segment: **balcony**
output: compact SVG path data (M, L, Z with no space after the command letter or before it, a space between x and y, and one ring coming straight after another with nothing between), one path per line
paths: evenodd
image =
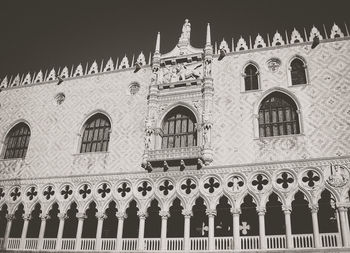
M34 251L38 250L47 251L102 251L106 252L110 251L119 252L136 252L134 251L151 252L163 251L170 252L209 252L209 241L208 237L191 237L189 241L189 250L185 250L185 245L184 238L165 238L165 248L162 250L162 242L161 238L143 238L143 249L139 248L140 239L136 238L123 238L119 249L118 240L113 238L103 238L99 240L95 238L69 239L65 238L60 240L52 238L45 238L41 240L30 238L23 239L17 238L10 238L5 246L4 239L0 239L0 246L6 250L15 250ZM260 236L241 236L239 242L241 243L239 248L234 247L234 242L233 237L215 237L214 240L215 251L220 252L224 252L236 250L248 251L259 251L260 247ZM325 249L338 248L342 247L342 243L340 233L320 233L321 245L321 249ZM314 248L313 234L292 234L293 249L301 250ZM272 235L266 236L267 248L261 251L277 250L275 249L287 250L287 241L285 235Z
M162 161L182 159L182 160L187 159L199 158L201 155L201 148L197 146L192 146L194 147L173 148L157 150L152 150L148 151L148 157L150 161Z

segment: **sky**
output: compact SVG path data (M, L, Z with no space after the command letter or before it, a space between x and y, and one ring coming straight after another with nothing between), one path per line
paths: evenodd
M350 27L350 0L344 0L193 0L83 0L0 0L0 79L11 75L31 73L53 68L77 66L80 62L84 67L87 62L91 64L95 59L99 64L103 58L105 62L110 56L115 62L117 57L121 58L126 54L131 59L133 54L138 55L142 50L148 59L149 53L154 51L157 31L161 32L161 53L165 53L171 50L178 42L184 20L188 18L191 24L191 44L195 47L203 47L205 42L206 23L211 23L211 33L213 41L220 41L224 38L230 43L232 37L237 41L241 34L247 39L252 36L253 42L258 32L265 37L268 32L271 38L277 29L281 33L287 29L289 36L294 26L302 33L304 26L309 32L313 24L321 30L323 23L329 32L335 21L345 33L344 22Z

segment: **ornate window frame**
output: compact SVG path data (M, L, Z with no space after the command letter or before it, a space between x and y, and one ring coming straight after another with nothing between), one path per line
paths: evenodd
M162 147L162 139L160 135L160 133L162 130L162 126L165 118L169 112L178 107L184 107L192 112L194 116L196 121L194 124L197 131L197 145L192 147L200 147L202 143L201 142L201 121L199 116L198 113L195 108L190 105L186 103L181 102L177 102L168 107L160 116L157 121L156 128L156 132L157 132L155 136L154 149L157 150L163 150ZM181 147L184 148L189 148L187 147Z
M308 71L308 67L306 61L303 56L297 55L293 55L295 56L291 57L289 61L288 60L287 69L288 87L297 87L310 84L309 74ZM304 66L305 75L306 79L306 83L302 84L294 84L293 86L292 82L291 69L291 63L296 59L298 59L303 62Z
M248 92L252 92L261 91L261 72L259 66L256 62L252 61L248 61L243 67L241 70L241 83L240 88L241 86L241 92L245 93ZM258 87L257 89L247 90L245 88L245 79L246 73L245 75L245 70L249 65L253 65L257 70Z
M302 111L302 107L299 101L295 95L291 92L284 88L278 87L274 87L264 92L260 97L255 103L253 109L253 127L254 139L271 138L281 138L295 136L299 136L304 134L303 118ZM274 92L278 92L283 93L291 98L296 105L299 124L299 132L298 134L286 135L270 136L266 137L262 136L259 135L259 112L260 106L263 100L269 95Z
M84 118L81 122L80 125L79 130L76 135L77 135L76 140L75 150L75 154L80 155L96 153L108 153L110 148L110 144L111 136L113 131L112 130L113 123L111 118L109 114L103 110L98 109L93 111L88 114L85 114ZM107 151L91 152L84 152L82 153L80 152L81 148L83 134L85 129L85 125L88 120L96 114L102 114L107 117L110 123L109 139L109 143Z
M24 119L19 119L10 124L5 133L1 141L1 150L0 159L6 160L17 159L25 159L30 149L30 145L32 136L32 128L28 121ZM17 126L18 124L22 124L21 123L26 124L29 129L30 132L29 141L26 153L24 157L16 158L4 158L5 156L6 151L7 147L7 142L9 135L9 134L13 128Z

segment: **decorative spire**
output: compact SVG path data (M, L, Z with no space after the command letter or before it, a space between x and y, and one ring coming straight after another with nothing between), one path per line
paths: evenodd
M160 32L158 32L156 42L155 54L160 54Z
M207 26L206 41L206 46L211 46L211 36L210 27L210 23L208 23Z

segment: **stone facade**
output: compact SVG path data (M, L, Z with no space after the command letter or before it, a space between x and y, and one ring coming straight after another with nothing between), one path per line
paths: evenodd
M65 68L57 72L41 73L2 80L0 98L0 133L2 158L4 157L5 139L10 129L19 122L27 123L31 131L29 147L25 159L0 159L0 207L5 203L8 207L8 213L12 215L20 203L24 204L25 213L29 214L36 204L40 203L43 214L47 214L53 203L57 202L61 213L65 214L73 201L77 203L79 212L83 215L91 202L95 201L98 212L102 214L113 199L122 218L132 198L136 201L140 213L146 213L152 199L158 199L161 211L167 213L175 198L181 199L185 216L191 217L192 207L199 196L204 199L209 219L216 214L215 210L220 198L225 194L231 206L233 215L238 215L245 196L249 193L253 198L260 216L264 214L269 195L274 192L279 196L286 216L290 213L295 193L299 191L303 192L312 210L316 210L322 191L327 190L331 192L342 215L349 207L350 173L350 44L349 35L345 36L337 26L333 26L329 39L323 37L316 28L312 28L309 37L301 36L295 29L289 38L283 38L277 31L271 44L258 35L254 44L248 45L242 38L230 49L226 41L221 42L219 48L212 48L209 24L204 49L193 48L190 44L190 24L186 19L178 45L168 54L160 54L160 35L158 34L155 52L151 64L147 64L143 53L131 65L126 57L114 67L113 60L99 66L96 62L84 70L81 65L70 70ZM300 126L300 134L269 137L259 137L258 113L261 101L274 90L288 95L296 103ZM189 148L161 149L160 131L165 115L177 106L182 106L191 110L196 118L197 146ZM79 153L84 123L97 112L105 114L111 122L110 142L108 152ZM290 63L296 56L306 63L307 84L291 85ZM258 68L259 89L246 92L244 85L244 69L250 62ZM346 221L342 220L343 247L350 247L350 241L345 239L350 232ZM213 242L214 226L210 226L208 246L200 250L219 250ZM286 231L285 248L292 248L291 232ZM266 249L264 232L260 231L260 248ZM144 250L143 234L139 235L138 250ZM237 233L233 231L234 249L239 249ZM189 242L185 234L184 244L180 250L189 250ZM313 50L312 42L315 36L322 40ZM166 248L163 234L157 250ZM314 231L314 246L323 247L317 238Z

